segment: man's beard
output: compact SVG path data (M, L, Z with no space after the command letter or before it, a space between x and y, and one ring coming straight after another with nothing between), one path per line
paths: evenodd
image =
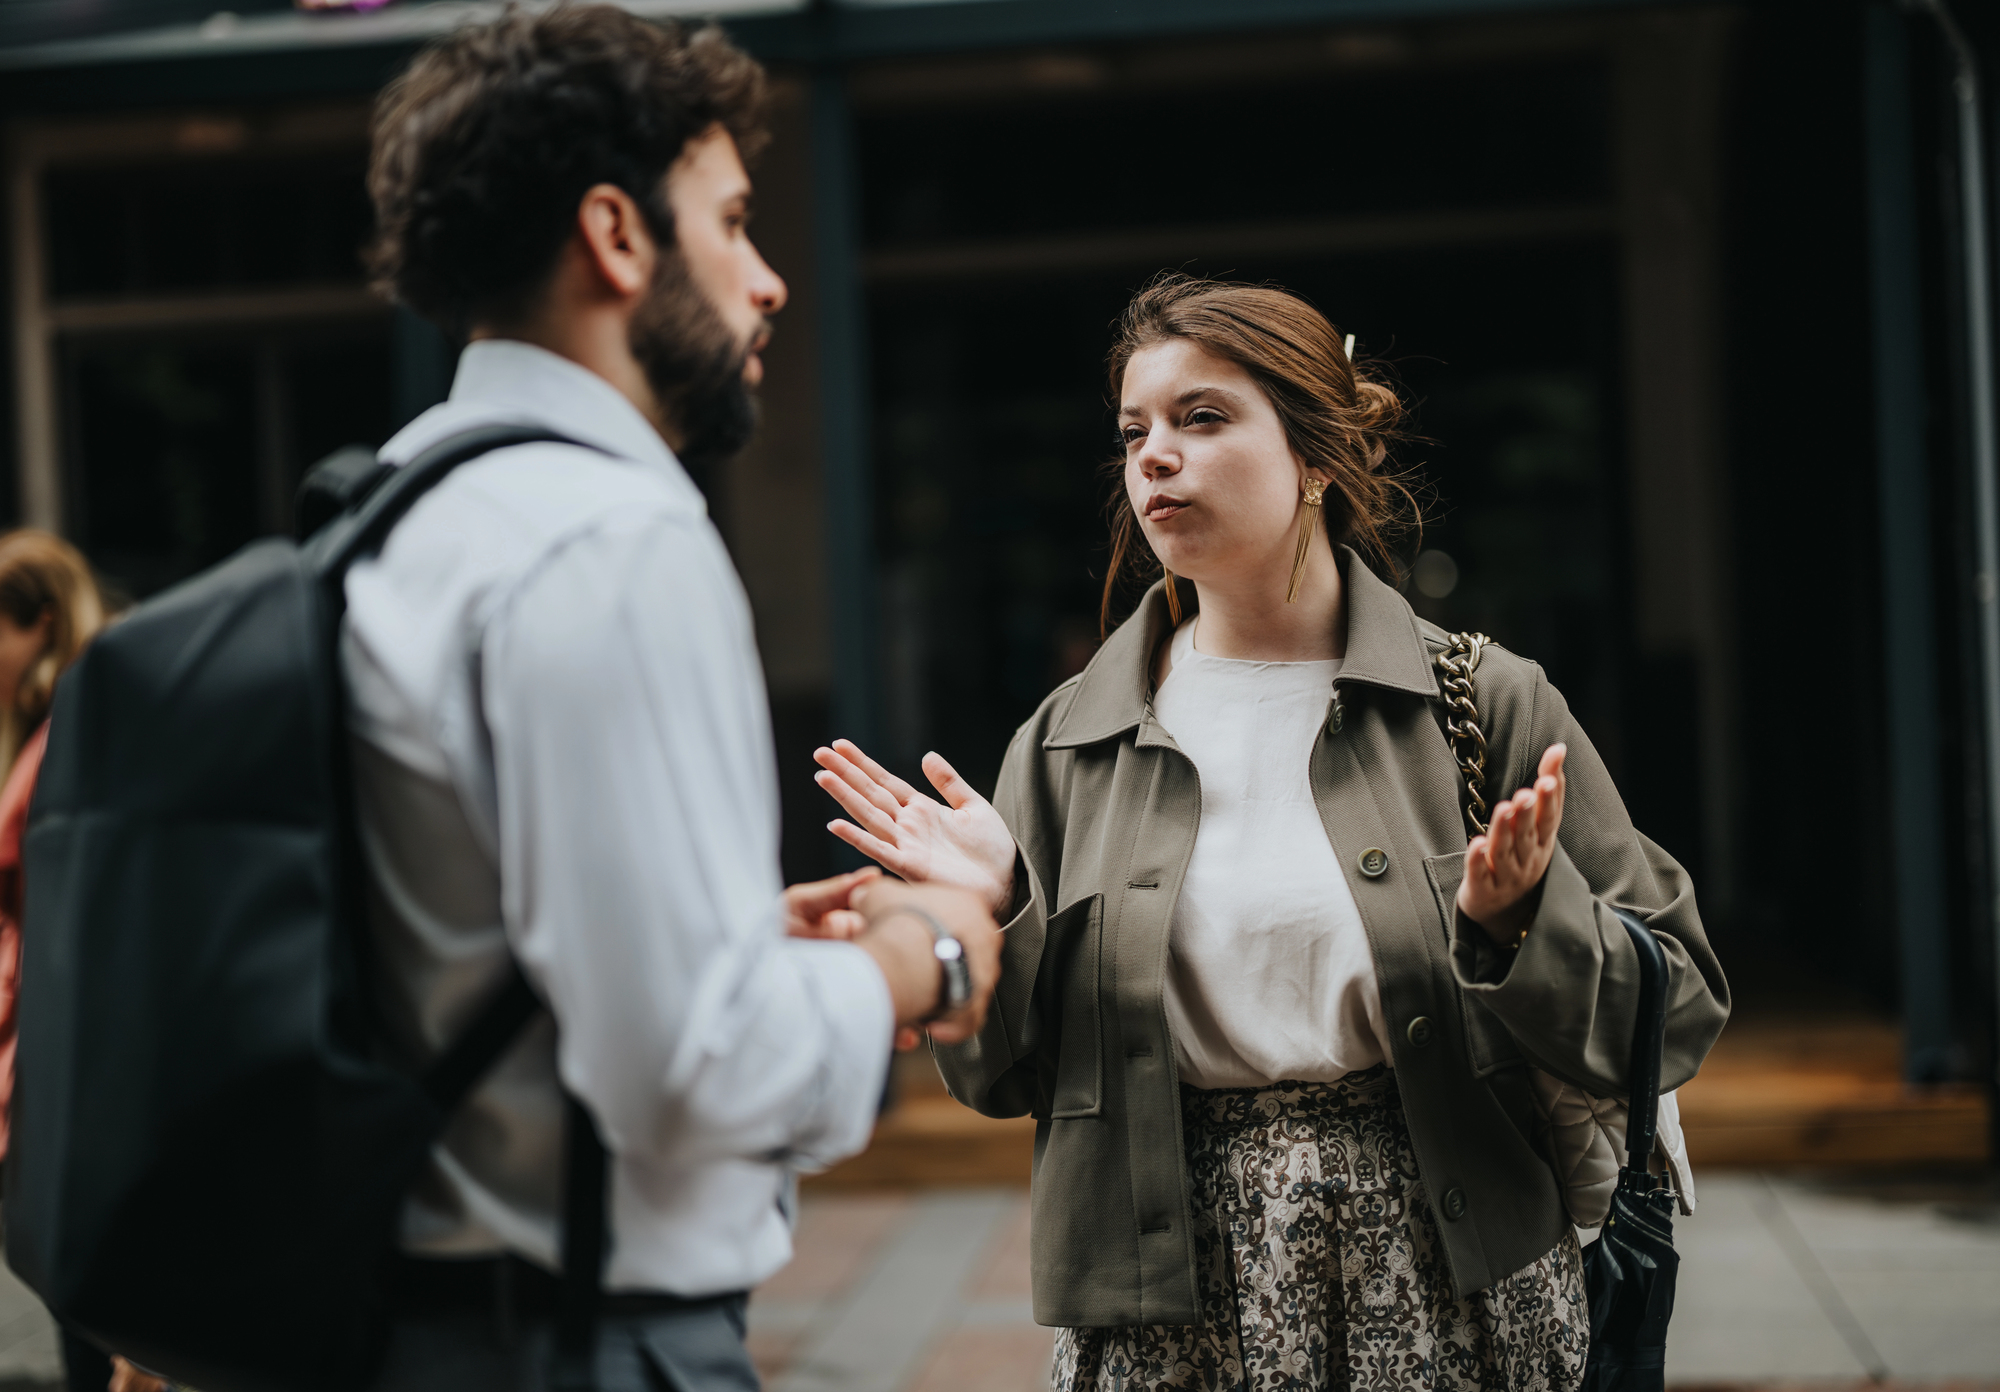
M679 459L706 493L717 471L749 443L758 422L757 402L743 375L752 344L735 340L719 312L693 282L677 247L661 257L650 293L634 314L630 328L630 345L667 417L682 438Z

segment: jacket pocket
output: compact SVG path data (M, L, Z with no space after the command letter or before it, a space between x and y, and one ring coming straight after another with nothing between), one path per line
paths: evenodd
M1476 1077L1484 1078L1501 1068L1521 1065L1525 1061L1507 1026L1478 1000L1455 986L1470 1063ZM1455 917L1455 897L1464 874L1464 852L1425 858L1425 870L1434 895L1441 941L1449 953Z
M1060 1021L1049 1117L1056 1119L1096 1116L1102 1112L1101 945L1102 895L1092 895L1059 911L1049 919L1043 960L1049 998L1045 1005L1045 1017Z

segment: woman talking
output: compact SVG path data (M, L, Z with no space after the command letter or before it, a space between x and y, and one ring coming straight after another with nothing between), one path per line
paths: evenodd
M1054 1386L1068 1389L1575 1388L1589 1351L1579 1252L1557 1182L1537 1146L1532 1068L1600 1095L1623 1096L1638 994L1635 952L1613 906L1654 930L1670 966L1663 1089L1691 1078L1726 1019L1729 999L1682 868L1634 829L1601 760L1537 665L1493 646L1466 645L1416 617L1391 584L1391 538L1409 503L1386 466L1401 407L1387 386L1363 379L1327 319L1282 290L1168 277L1141 291L1121 319L1109 360L1128 506L1116 507L1105 614L1124 568L1154 557L1166 572L1080 675L1054 691L1012 741L990 805L934 753L923 764L943 803L894 778L849 742L818 751L819 781L852 817L832 829L898 875L982 891L1007 927L1002 980L983 1032L936 1055L953 1096L986 1115L1037 1117L1031 1248L1036 1319L1058 1327ZM1478 835L1480 779L1467 780L1445 731L1439 658L1472 668L1487 787L1507 791Z

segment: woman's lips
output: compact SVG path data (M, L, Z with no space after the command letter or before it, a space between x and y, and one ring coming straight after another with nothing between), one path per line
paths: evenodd
M1147 520L1156 522L1165 520L1186 510L1187 504L1181 500L1163 497L1154 499L1147 504L1144 515Z

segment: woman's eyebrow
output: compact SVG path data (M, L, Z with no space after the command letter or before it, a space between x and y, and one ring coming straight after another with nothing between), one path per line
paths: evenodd
M1223 388L1212 386L1198 386L1181 393L1176 399L1176 404L1184 406L1204 397L1212 397L1219 398L1232 406L1241 407L1243 398Z

